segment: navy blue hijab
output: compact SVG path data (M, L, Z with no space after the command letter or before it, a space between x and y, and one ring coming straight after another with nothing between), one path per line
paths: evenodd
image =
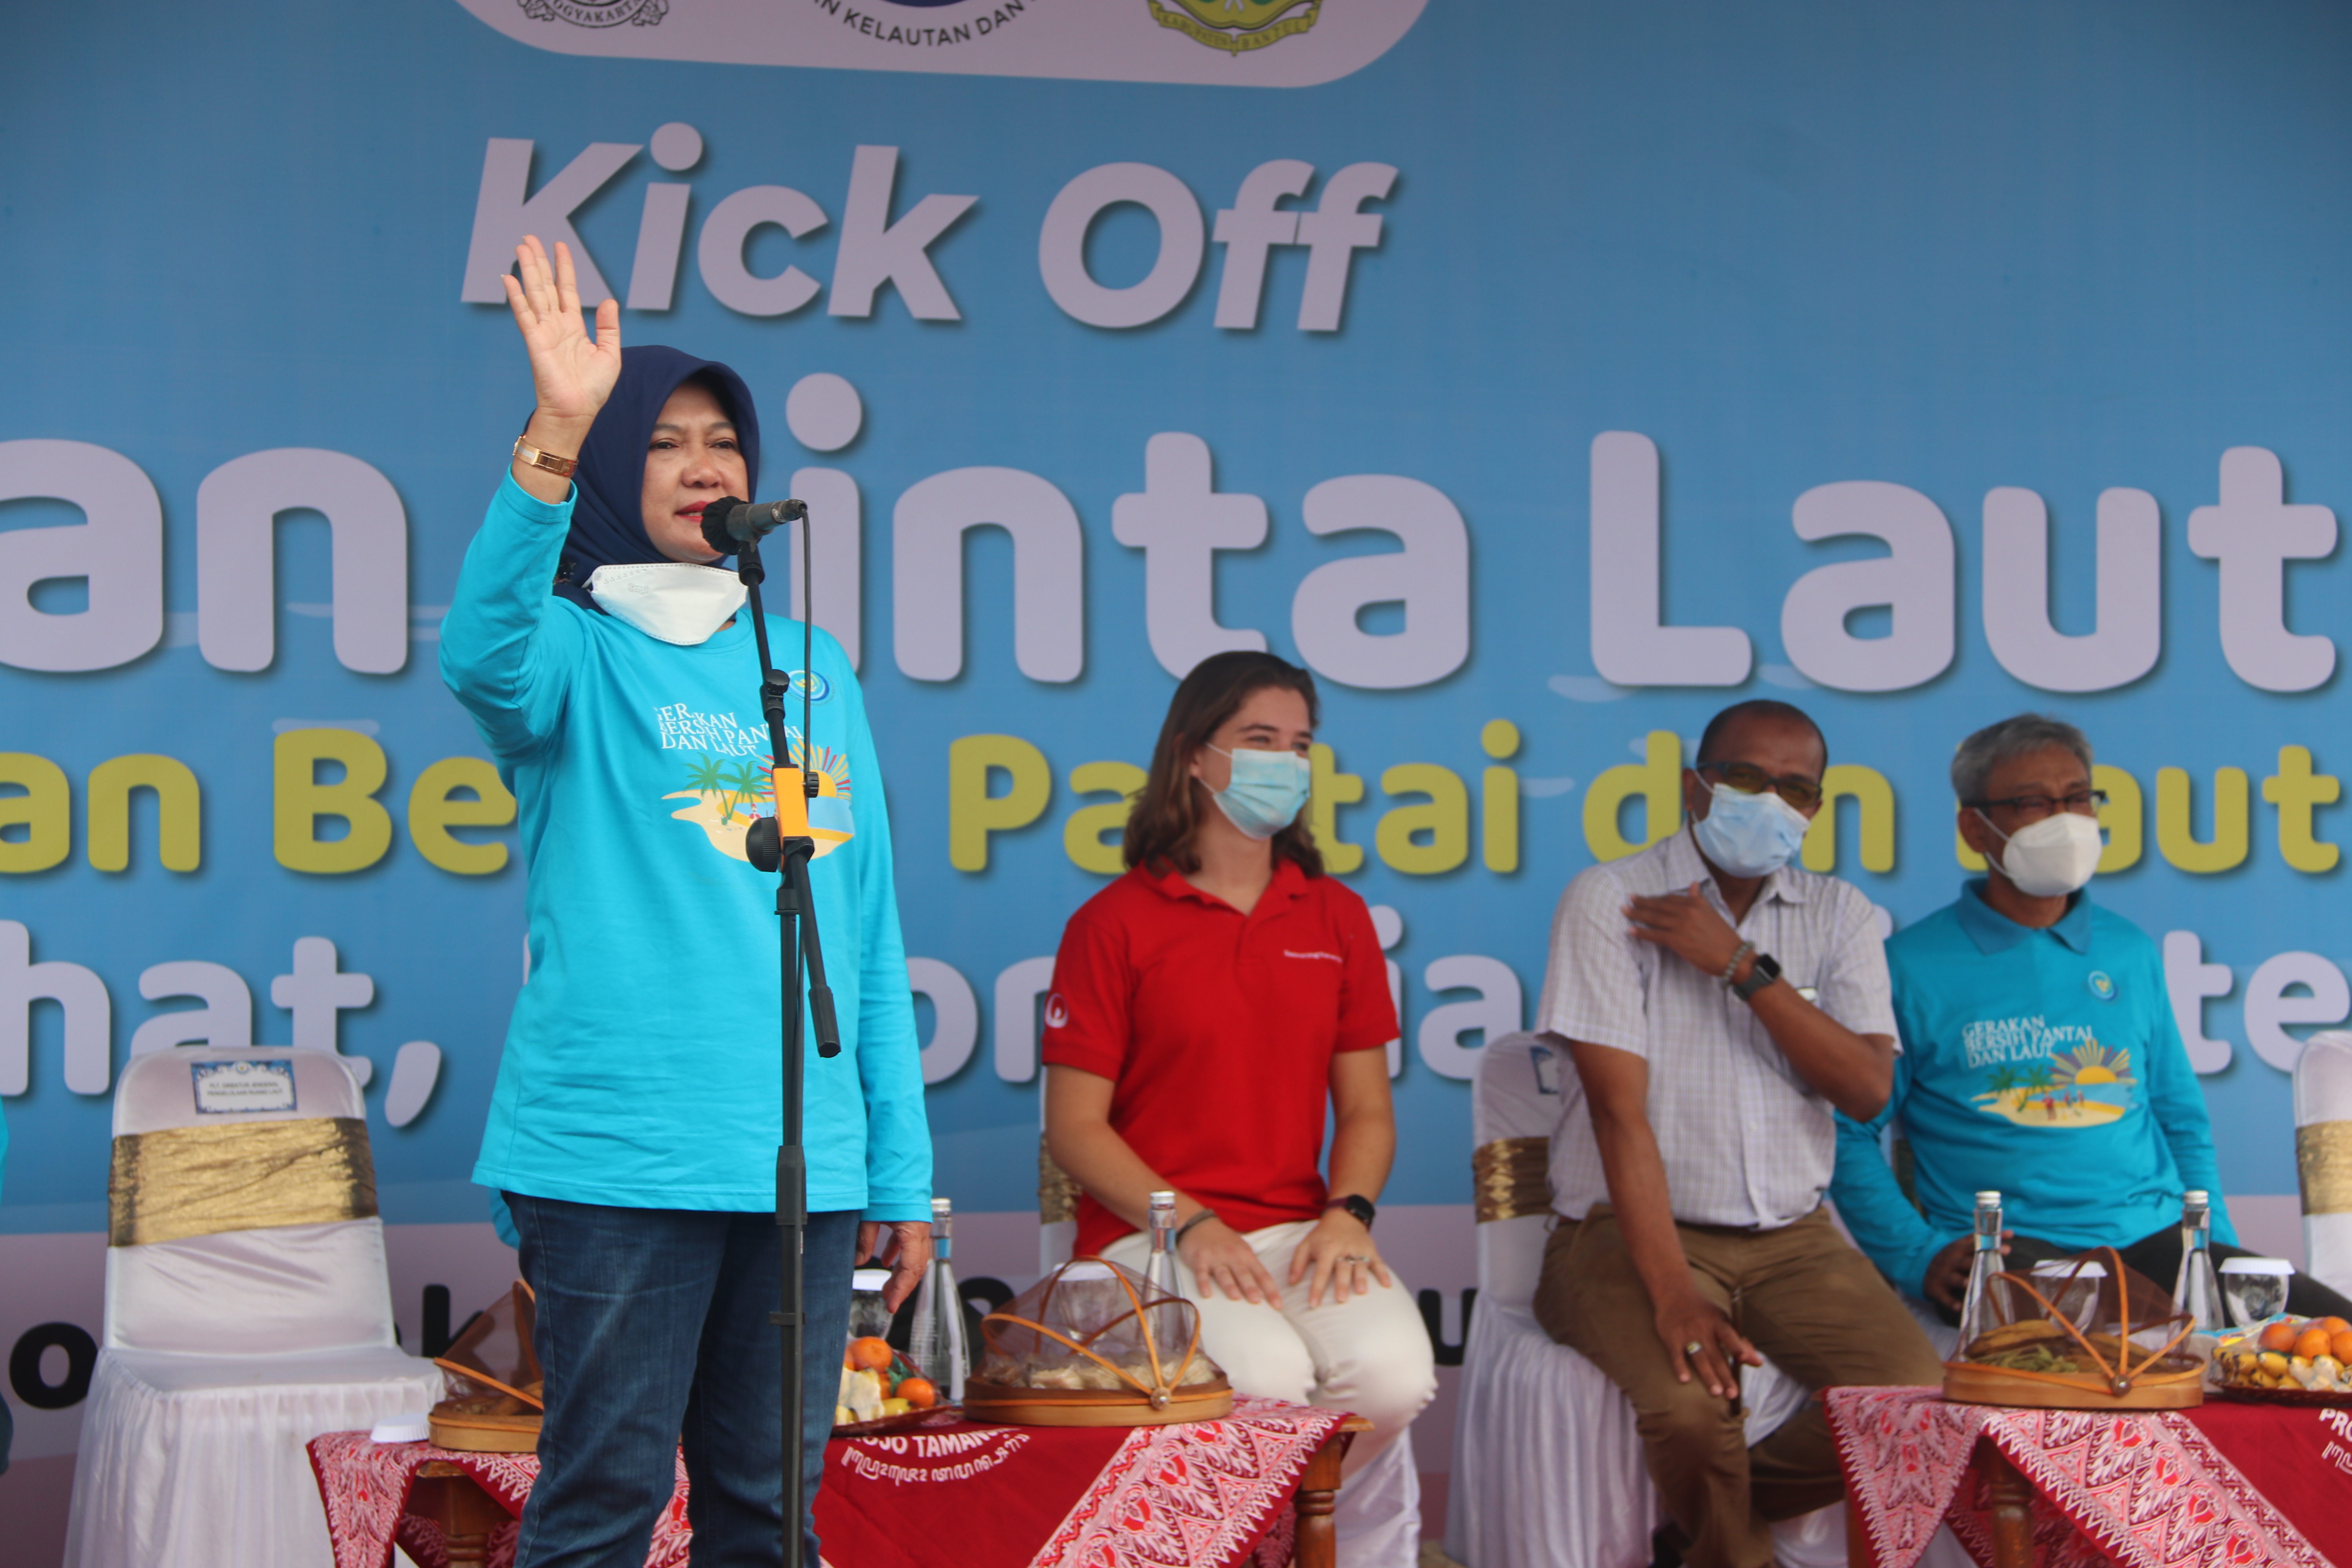
M747 469L747 501L756 494L761 438L756 410L748 386L731 368L661 345L625 346L617 382L589 430L573 479L576 499L553 592L597 614L604 613L586 590L587 578L601 565L667 563L667 559L648 538L643 522L642 490L651 430L669 396L687 380L698 378L709 384L733 422Z

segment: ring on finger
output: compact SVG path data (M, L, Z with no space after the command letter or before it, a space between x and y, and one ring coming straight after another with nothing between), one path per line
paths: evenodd
M1686 1357L1696 1357L1703 1352L1704 1344L1696 1339L1685 1344L1684 1352Z

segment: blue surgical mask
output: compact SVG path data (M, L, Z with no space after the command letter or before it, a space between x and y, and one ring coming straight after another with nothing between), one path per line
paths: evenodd
M1740 878L1760 878L1783 867L1798 852L1810 825L1810 820L1770 790L1748 795L1717 783L1711 787L1712 805L1706 816L1695 822L1694 835L1707 860L1725 873Z
M1212 745L1207 748L1232 759L1232 777L1225 789L1213 793L1213 800L1234 827L1252 839L1268 840L1293 823L1309 796L1311 773L1308 759L1294 752L1244 749L1229 752Z

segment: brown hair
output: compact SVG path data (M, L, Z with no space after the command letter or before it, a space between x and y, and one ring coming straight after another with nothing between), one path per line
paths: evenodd
M1269 653L1237 650L1216 654L1200 663L1181 681L1172 698L1157 742L1146 783L1136 797L1126 827L1121 853L1129 868L1165 863L1184 873L1200 869L1200 858L1193 846L1200 809L1188 766L1194 753L1257 691L1274 687L1296 691L1306 700L1310 724L1319 723L1319 700L1311 674ZM1275 853L1293 860L1311 878L1323 875L1322 858L1304 821L1286 826L1270 840Z

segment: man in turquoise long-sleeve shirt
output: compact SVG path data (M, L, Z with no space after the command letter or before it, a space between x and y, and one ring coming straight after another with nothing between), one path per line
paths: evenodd
M1974 1192L2000 1191L2011 1268L2114 1246L2126 1265L2168 1288L2179 1274L2183 1191L2210 1193L2215 1258L2242 1254L2222 1198L2206 1105L2171 1015L2160 952L2146 933L2083 892L2101 853L2090 743L2073 724L2029 713L1970 735L1951 763L1962 838L1988 860L1989 877L1966 884L1958 900L1886 942L1902 1050L1886 1109L1865 1124L1841 1116L1832 1200L1857 1242L1895 1285L1927 1299L1954 1321L1969 1272ZM1903 1195L1881 1148L1881 1133L1898 1118L1913 1154L1917 1208ZM2290 1300L2297 1312L2347 1313L2341 1297L2299 1276Z

